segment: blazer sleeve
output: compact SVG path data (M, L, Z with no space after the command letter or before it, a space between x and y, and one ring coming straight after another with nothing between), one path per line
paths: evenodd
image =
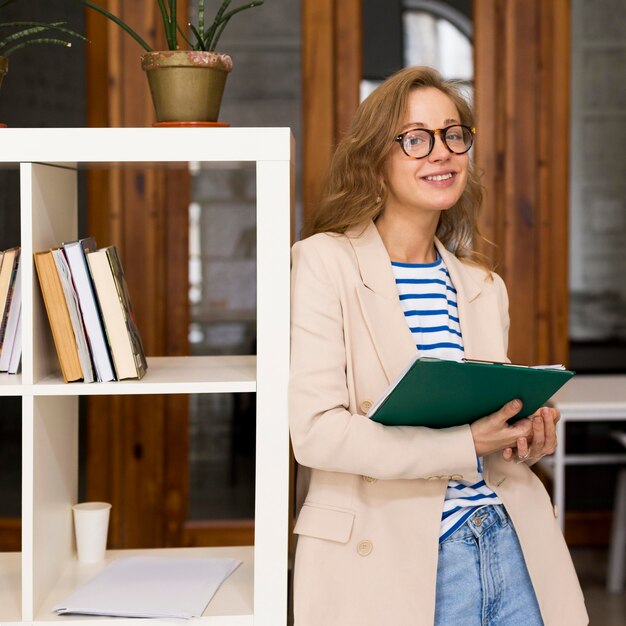
M290 430L295 457L300 464L322 470L360 474L382 479L446 478L454 474L471 481L477 477L477 460L470 429L467 425L443 429L416 427L383 426L362 415L349 412L350 398L346 373L347 361L344 336L342 304L337 284L331 278L327 254L321 254L309 240L295 244L293 249L292 284L291 372L289 386L289 408Z

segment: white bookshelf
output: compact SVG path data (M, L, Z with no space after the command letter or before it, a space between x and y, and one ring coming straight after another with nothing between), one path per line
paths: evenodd
M255 509L255 543L253 547L173 549L141 551L150 554L234 556L244 564L224 583L199 621L205 626L282 626L287 621L287 569L289 457L287 410L287 389L289 350L289 260L293 179L293 139L289 128L151 129L1 129L0 166L20 167L22 274L22 373L16 376L0 374L0 396L22 396L22 554L0 553L0 624L71 622L75 625L103 623L136 624L136 620L112 618L57 617L50 608L105 565L81 565L76 559L70 506L77 501L78 469L78 395L184 394L256 392L257 413ZM257 356L189 357L148 357L149 369L143 380L85 384L62 381L43 303L37 287L32 253L78 237L77 198L77 169L88 166L123 167L154 164L186 167L191 161L197 167L221 167L229 163L254 163L257 169ZM138 551L108 551L107 560Z

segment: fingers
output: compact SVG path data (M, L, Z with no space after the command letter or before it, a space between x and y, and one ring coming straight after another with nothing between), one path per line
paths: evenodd
M551 454L555 451L557 443L556 428L556 422L559 418L558 411L545 407L540 410L543 418L545 440L543 454Z
M530 438L530 446L527 438L519 438L517 442L517 456L518 462L523 462L529 460L538 460L546 455L551 454L555 451L557 443L556 428L556 423L559 418L558 410L546 407L544 407L531 417L532 431Z
M532 446L535 453L543 453L545 442L546 434L545 427L545 423L544 419L543 414L539 414L534 416L532 421L533 435L533 442Z
M518 414L522 407L522 402L518 399L514 399L503 406L500 410L492 415L500 422L504 423L513 417Z
M530 456L530 450L527 438L521 436L517 441L517 462L520 463L526 461Z
M510 447L508 447L503 450L502 455L503 453L503 459L509 463L512 459L514 455L513 454L513 449Z

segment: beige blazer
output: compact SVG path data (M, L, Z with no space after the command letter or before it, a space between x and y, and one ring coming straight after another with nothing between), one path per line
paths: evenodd
M294 531L298 536L294 580L295 626L433 626L439 527L445 491L449 478L473 480L477 477L476 457L469 425L438 430L416 427L385 427L365 417L366 411L415 354L415 345L402 312L387 251L373 222L361 233L355 230L344 235L318 234L293 246L292 295L292 354L289 403L291 436L296 460L311 471L305 471L304 498ZM497 453L484 459L484 480L499 495L515 525L546 626L575 626L588 624L582 593L549 497L538 478L525 464L505 463ZM466 357L505 361L509 321L507 291L501 279L460 261L437 241L436 245L447 266L458 295L458 307Z

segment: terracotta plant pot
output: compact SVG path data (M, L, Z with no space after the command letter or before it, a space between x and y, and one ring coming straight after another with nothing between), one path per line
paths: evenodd
M216 122L218 118L221 102L227 76L232 68L232 59L229 55L213 52L191 51L158 51L146 53L142 57L142 67L146 72L148 79L158 122Z
M1 86L4 75L8 72L8 59L5 57L0 56L0 86Z

